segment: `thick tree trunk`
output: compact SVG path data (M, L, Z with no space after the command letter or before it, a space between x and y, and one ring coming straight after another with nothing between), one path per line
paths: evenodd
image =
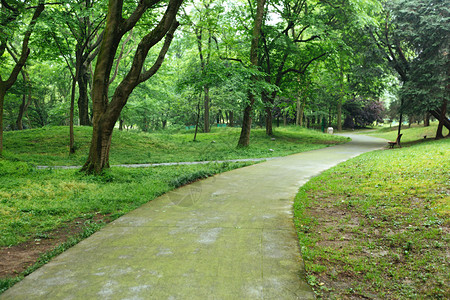
M424 127L426 127L430 126L430 113L428 112L426 112L424 116Z
M263 19L265 4L265 0L257 0L257 9L253 28L251 45L250 54L250 61L253 66L258 66L258 48L259 40L261 33L261 28L263 23ZM243 121L240 137L238 143L238 147L247 147L249 146L251 126L252 124L252 119L251 115L255 97L251 91L248 91L248 103L244 110ZM251 80L256 81L257 79L254 75Z
M252 121L251 112L252 114L252 107L254 103L254 96L250 91L249 93L249 104L245 107L243 117L243 122L240 137L238 144L238 147L247 147L249 146L250 136Z
M438 120L440 120L441 112L440 110L434 110L430 111L430 112L432 116L433 114L433 118L434 117ZM449 119L445 117L443 121L443 126L445 126L449 131L450 129L450 121Z
M79 98L78 99L78 109L80 125L87 126L92 125L89 116L89 109L88 84L90 75L87 66L83 64L80 68L79 72L78 81Z
M439 139L444 138L443 132L442 132L444 125L445 120L447 120L446 116L447 106L447 99L444 99L441 107L441 111L439 117L439 122L436 133L436 139Z

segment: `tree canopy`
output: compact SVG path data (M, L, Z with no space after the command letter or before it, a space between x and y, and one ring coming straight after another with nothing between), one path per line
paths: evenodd
M367 126L384 121L390 101L389 114L401 120L427 120L432 116L441 122L436 136L441 139L443 126L450 128L448 116L450 29L448 1L444 0L365 0L327 1L305 0L252 0L248 1L198 0L143 1L117 0L66 0L55 2L40 0L0 0L0 154L3 148L2 134L4 130L18 130L49 125L93 126L94 131L90 153L84 168L87 172L99 172L108 166L109 148L114 127L120 130L133 128L144 131L193 128L208 132L212 126L237 126L242 128L241 138L236 143L244 147L249 146L251 127L264 126L268 135L273 135L275 124L292 124L314 128L333 126L340 130L344 127ZM71 133L70 151L76 151Z

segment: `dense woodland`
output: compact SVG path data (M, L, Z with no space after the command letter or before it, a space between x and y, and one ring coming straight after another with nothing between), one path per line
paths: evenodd
M84 167L87 172L99 172L109 165L109 151L113 130L139 129L143 131L192 128L208 133L212 126L235 126L243 128L237 146L248 146L252 126L265 127L268 135L273 133L273 126L288 124L318 128L332 126L336 129L362 127L385 121L429 123L430 117L439 120L436 138L442 138L442 127L450 128L448 101L450 86L450 0L250 0L246 1L200 0L159 0L123 1L71 0L51 1L0 0L0 156L3 148L3 131L33 128L51 125L69 125L70 151L74 151L73 125L94 126L89 158Z

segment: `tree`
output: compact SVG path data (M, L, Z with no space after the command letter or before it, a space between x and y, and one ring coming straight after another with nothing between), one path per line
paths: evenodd
M409 67L408 81L401 87L401 97L408 100L406 110L412 114L423 113L427 111L431 112L439 121L436 138L443 138L442 129L445 125L450 129L448 117L446 117L448 100L450 96L450 25L449 21L450 15L448 8L448 1L437 0L411 1L398 0L391 4L391 8L395 14L394 21L398 28L398 35L414 52Z
M113 130L122 110L134 88L154 75L160 67L168 50L175 31L179 25L176 16L183 0L169 0L164 13L155 27L142 38L134 54L133 61L128 72L113 93L111 100L109 100L108 91L112 67L117 49L125 34L135 27L146 11L152 8L156 14L159 5L163 4L162 1L155 0L151 1L140 1L128 18L124 18L124 3L120 0L110 0L108 6L107 20L94 72L92 95L93 105L93 134L88 158L82 169L88 173L101 173L104 168L109 168L109 155ZM165 37L164 43L153 65L147 71L144 67L149 50Z
M24 33L21 38L22 42L20 53L17 60L7 78L3 79L0 73L0 156L2 155L3 149L3 120L4 100L7 92L13 85L16 81L19 74L23 68L26 62L30 52L29 44L31 36L37 20L44 9L44 1L40 0L38 4L32 9L33 13ZM20 2L10 5L4 0L2 0L0 8L1 12L1 17L0 22L1 26L0 31L0 57L2 56L8 46L9 40L12 39L14 30L18 30L20 26L18 20L20 16L24 18L28 9L29 2Z
M254 19L250 52L250 62L253 67L257 68L258 64L258 49L259 41L261 34L261 30L263 22L264 11L265 7L265 0L257 0L257 4L256 13ZM255 95L253 90L249 89L248 92L248 102L244 110L243 121L240 136L238 143L238 147L249 147L252 118L251 114L255 100ZM254 82L258 80L255 74L252 78Z
M361 97L354 97L346 102L343 107L346 112L346 116L345 124L347 128L355 128L351 125L355 125L361 128L372 125L375 122L382 122L383 113L385 111L383 102Z
M423 114L429 112L441 121L435 136L442 137L442 126L450 127L450 122L446 116L449 87L448 79L449 69L449 41L450 31L448 5L447 1L438 0L414 1L397 0L384 3L384 18L377 29L371 28L370 33L380 52L391 68L397 72L401 80L400 107L400 122L398 132L400 134L404 111L413 114Z

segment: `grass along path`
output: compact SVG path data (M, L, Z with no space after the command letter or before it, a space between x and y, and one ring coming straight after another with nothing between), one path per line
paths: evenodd
M450 194L450 138L438 141L427 141L398 149L377 151L362 155L327 171L313 179L301 188L295 201L295 220L309 281L319 298L338 299L368 298L373 299L448 299L450 295L449 284Z
M296 127L275 128L274 140L266 135L263 129L252 129L250 148L238 149L236 147L240 132L240 128L213 128L211 133L206 134L198 133L197 142L193 142L193 130L184 130L177 133L166 131L155 133L141 133L116 130L113 135L110 159L111 165L124 164L133 164L179 162L227 160L235 159L277 157L321 148L348 141L347 138L342 137ZM86 160L92 131L91 127L75 127L75 145L77 150L75 155L68 156L68 127L44 127L44 128L10 132L5 132L4 139L4 154L6 158L29 162L35 165L59 166L63 165L72 166L82 165Z

